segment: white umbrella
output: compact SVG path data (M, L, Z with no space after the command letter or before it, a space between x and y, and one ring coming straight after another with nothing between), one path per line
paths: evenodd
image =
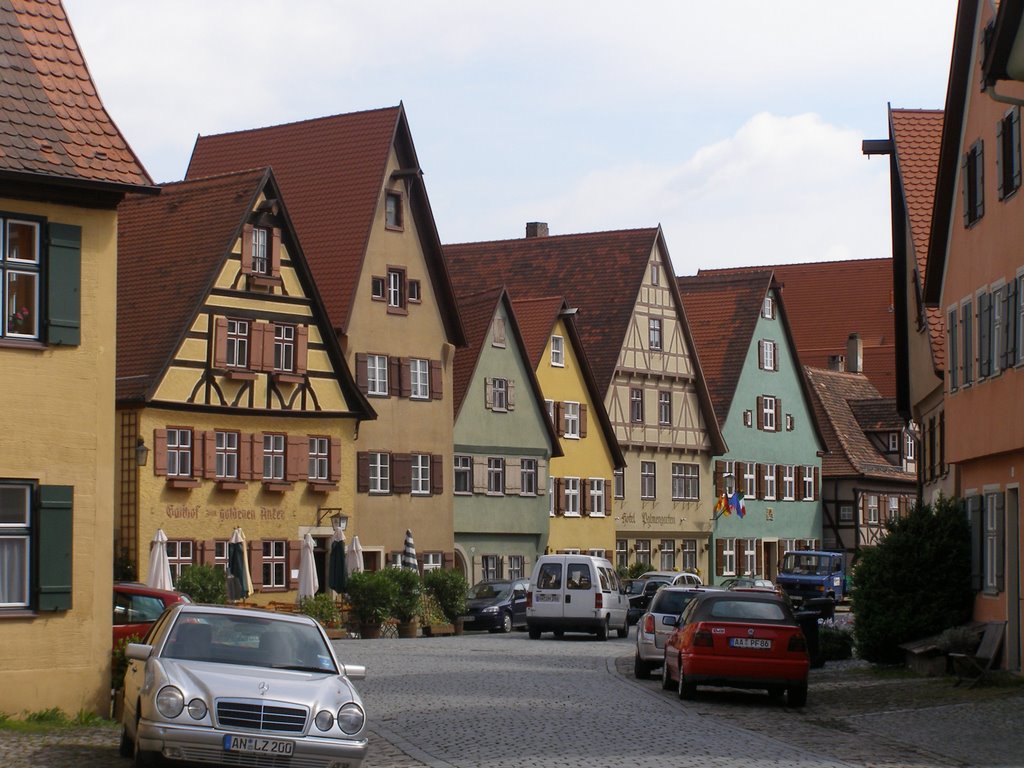
M168 539L163 530L159 528L152 540L146 584L152 588L168 590L174 590L167 552L167 543Z
M411 529L407 529L405 537L404 546L401 559L401 564L402 568L418 571L417 559L413 537Z
M350 574L364 571L363 556L363 550L359 540L358 536L354 536L348 550L347 567L349 575Z
M298 585L298 598L313 597L319 589L319 583L314 560L314 540L308 532L303 538L300 550L300 561Z

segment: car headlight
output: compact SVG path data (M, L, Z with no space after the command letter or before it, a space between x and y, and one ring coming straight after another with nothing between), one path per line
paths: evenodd
M332 713L323 709L322 711L318 712L314 721L318 729L322 731L327 731L331 729L334 723L334 717Z
M351 735L358 733L363 727L365 720L365 715L361 707L353 701L342 706L338 712L337 719L339 728L345 733Z
M177 688L173 686L164 686L158 693L156 697L156 706L161 715L169 719L177 717L184 710L184 698L182 692Z
M493 614L498 612L499 608L496 606L492 606L481 609L481 613Z
M196 720L201 720L207 715L207 706L203 700L197 698L190 701L188 705L188 712L191 717Z

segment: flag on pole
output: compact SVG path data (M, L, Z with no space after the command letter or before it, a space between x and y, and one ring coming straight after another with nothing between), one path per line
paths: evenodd
M729 515L730 511L728 503L727 496L723 493L715 505L714 512L717 515Z
M735 510L740 518L744 517L746 513L743 497L738 491L734 491L734 492L728 503L730 508Z

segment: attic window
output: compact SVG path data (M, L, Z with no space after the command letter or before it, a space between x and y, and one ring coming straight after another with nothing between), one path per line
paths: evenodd
M402 230L404 225L403 216L402 195L397 192L387 192L385 202L385 224L386 228L396 230Z
M764 298L761 315L765 319L775 319L775 306L773 298L769 295Z
M408 294L408 302L418 303L422 301L421 294L421 284L419 280L407 280Z
M371 299L383 301L385 298L385 277L374 276L371 280Z

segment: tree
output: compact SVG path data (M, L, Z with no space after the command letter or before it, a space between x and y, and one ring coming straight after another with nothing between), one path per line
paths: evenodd
M973 603L971 583L970 532L961 500L940 497L935 504L916 507L904 518L888 521L886 536L877 546L864 550L853 572L852 608L855 616L854 633L859 657L875 663L895 663L903 660L900 644L936 634L970 620Z

